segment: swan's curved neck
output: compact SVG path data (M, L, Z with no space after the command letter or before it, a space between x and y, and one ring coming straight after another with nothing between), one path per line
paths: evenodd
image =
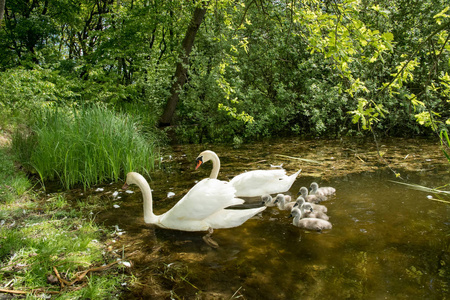
M136 182L141 191L143 196L143 200L144 218L145 223L149 223L152 224L157 223L158 219L158 215L157 217L153 212L152 201L152 196L151 189L147 181L146 181L144 177L140 176L139 176L135 178Z
M280 208L284 210L285 208L286 202L284 198L284 197L279 200L280 204Z
M297 226L298 225L301 218L303 214L301 210L300 211L299 209L300 213L296 215L295 216L293 220L293 224Z
M208 158L212 161L212 165L213 165L210 175L209 179L217 179L220 168L220 161L218 156L213 152L209 152Z

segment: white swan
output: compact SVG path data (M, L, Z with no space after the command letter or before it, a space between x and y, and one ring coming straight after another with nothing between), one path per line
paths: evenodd
M336 189L332 187L321 187L319 188L318 184L316 182L312 182L310 186L310 194L315 195L328 196L334 194L336 191Z
M180 200L168 211L160 216L153 213L151 188L143 176L135 172L131 172L127 174L126 182L123 188L126 189L128 185L135 184L139 187L142 193L144 202L144 219L145 223L156 225L163 228L185 231L209 231L208 238L214 229L223 228L230 228L239 226L256 214L267 208L263 207L248 209L224 209L232 205L243 204L244 200L235 197L235 189L227 182L221 181L214 179L205 179L199 182Z
M307 201L316 204L327 200L327 197L326 197L322 195L318 195L308 194L308 189L305 187L301 187L298 194L302 194L300 195Z
M309 202L312 206L315 212L316 211L324 213L328 213L326 212L328 211L326 206L313 203ZM305 199L301 196L299 196L296 200L294 207L297 207L295 206L301 207L301 205L305 203Z
M330 229L332 228L332 224L328 221L316 218L302 218L303 214L299 208L295 207L294 207L291 212L290 217L294 217L293 221L293 225L294 225L303 229L310 230L321 231L325 229Z
M286 171L283 169L278 169L274 170L257 170L245 172L234 177L230 182L236 190L236 197L251 197L260 196L266 194L273 194L285 192L289 190L301 170L289 176L286 175ZM216 180L220 169L220 162L219 158L215 152L207 150L200 153L196 160L197 163L196 168L197 169L204 163L210 160L212 161L213 167L209 178Z

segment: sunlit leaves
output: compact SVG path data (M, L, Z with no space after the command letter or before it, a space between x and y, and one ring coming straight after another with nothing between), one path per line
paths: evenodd
M424 111L418 114L415 114L415 117L418 123L427 127L431 127L433 130L437 130L437 127L436 122L434 122L432 117L440 117L440 114L433 112L430 113L429 111Z
M367 130L371 129L374 122L378 121L380 117L384 117L384 114L388 112L383 108L382 104L378 104L372 101L369 101L363 98L358 98L358 105L357 109L349 112L349 113L353 115L352 120L354 124L361 122L362 129Z
M355 79L357 80L353 80L353 81L350 88L346 90L345 91L353 97L357 92L361 92L368 93L369 91L365 85L364 82L360 81L360 78Z
M450 16L450 15L446 14L446 13L450 8L450 6L445 7L441 12L440 12L433 17L436 19L437 24L441 25L442 24L442 20L446 18L449 18Z
M243 111L239 113L237 112L237 108L228 106L221 103L219 103L218 106L218 110L227 112L227 114L233 118L244 122L245 123L250 122L248 123L252 123L254 120L254 118L245 112Z

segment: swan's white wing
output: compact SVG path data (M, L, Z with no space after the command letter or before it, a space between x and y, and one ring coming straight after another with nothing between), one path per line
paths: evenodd
M233 178L230 182L236 189L236 196L249 197L259 196L265 194L272 194L286 192L292 185L301 170L290 176L287 176L285 169L281 169L277 170L259 170L251 171L240 174Z
M180 201L161 217L161 223L164 223L164 220L171 220L171 222L178 220L185 223L188 220L202 220L227 207L233 205L243 204L245 200L235 198L235 188L227 182L214 179L203 179L194 186Z
M260 208L246 209L224 209L217 212L206 219L204 221L209 224L211 228L231 228L239 226L258 213L266 209L266 207L258 207Z

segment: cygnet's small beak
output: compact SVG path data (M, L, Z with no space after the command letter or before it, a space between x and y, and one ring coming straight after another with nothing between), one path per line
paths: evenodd
M292 212L289 216L289 218L293 217L293 216Z
M297 194L298 197L301 193L300 190Z
M129 186L126 182L122 187L123 190L126 190Z
M298 203L296 202L293 207L297 207L298 205Z

